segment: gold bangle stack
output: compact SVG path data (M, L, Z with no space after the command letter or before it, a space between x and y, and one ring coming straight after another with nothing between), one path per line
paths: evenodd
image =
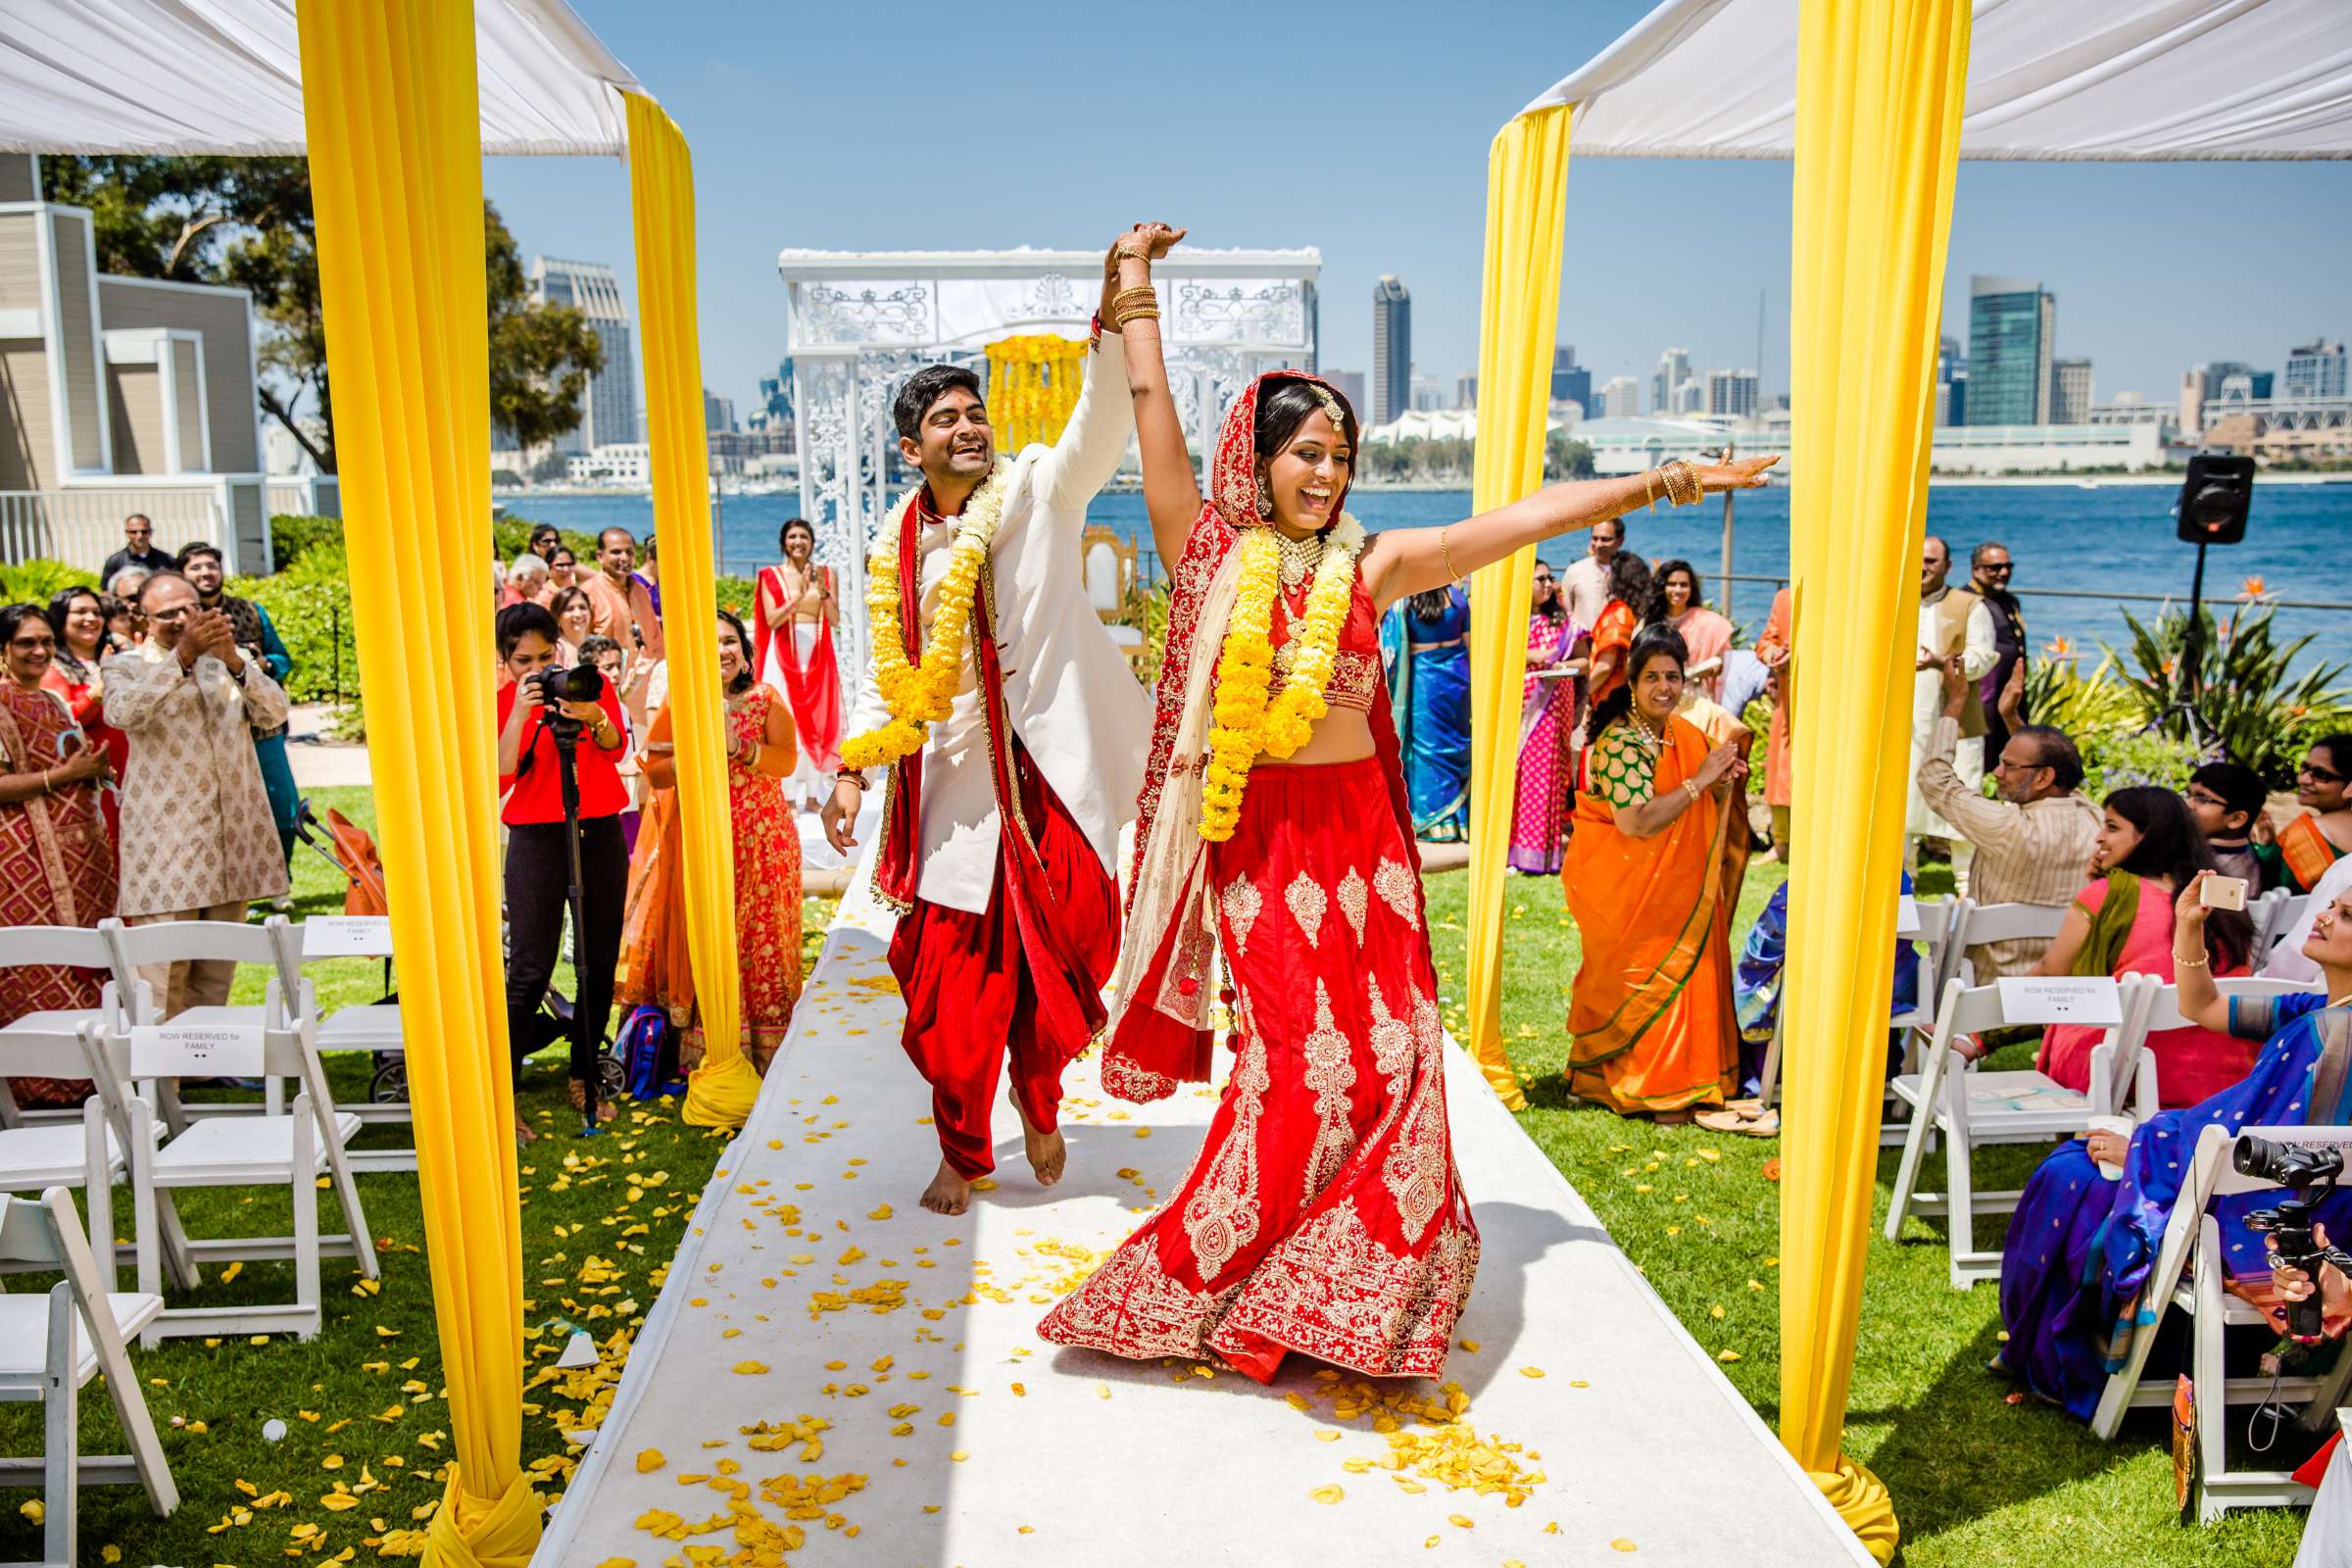
M1119 289L1113 296L1111 302L1111 318L1114 326L1122 328L1132 320L1159 318L1156 290L1148 284Z
M1696 471L1687 461L1677 459L1664 464L1657 472L1670 504L1677 507L1697 502L1703 498L1703 488Z

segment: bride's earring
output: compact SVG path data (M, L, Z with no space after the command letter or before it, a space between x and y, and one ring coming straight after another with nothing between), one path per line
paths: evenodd
M1263 475L1258 478L1256 485L1255 512L1263 519L1270 520L1274 514L1274 505Z

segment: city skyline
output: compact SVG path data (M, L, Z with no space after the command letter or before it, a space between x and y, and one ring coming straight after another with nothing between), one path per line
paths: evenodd
M1323 363L1370 366L1369 291L1384 271L1401 276L1415 295L1414 333L1423 372L1447 384L1476 366L1487 145L1516 107L1642 19L1650 0L1593 0L1569 12L1524 0L1466 0L1443 21L1383 2L1278 12L1209 0L1153 50L1154 72L1183 90L1145 102L1127 77L1088 68L1100 15L1069 0L1047 0L1016 28L897 51L890 70L1019 80L1051 72L1057 91L968 112L990 136L989 173L937 152L934 116L881 114L884 70L797 70L795 61L874 59L864 22L851 14L748 12L693 0L651 11L611 0L580 0L583 17L669 107L695 151L706 380L746 409L786 349L776 251L789 245L834 248L1098 247L1139 218L1186 222L1202 246L1315 246L1323 253ZM2235 357L2279 369L2291 345L2352 336L2352 164L1965 164L1959 170L1942 329L1966 341L1969 274L2030 272L2068 304L2059 351L2095 361L2102 399L2130 389L2154 402L2174 398L2184 367ZM1785 163L1571 160L1559 331L1599 384L1620 373L1647 380L1663 346L1687 345L1697 365L1759 368L1766 403L1787 389L1790 170ZM527 251L606 260L634 290L626 168L617 160L500 159L487 161L486 186ZM1309 58L1334 91L1406 105L1410 129L1383 145L1378 176L1300 180L1261 112L1288 57ZM2185 214L2230 214L2234 253L2261 284L2230 283L2206 249L2182 240ZM1181 118L1185 157L1138 162L1146 121ZM1238 33L1268 66L1237 69L1225 41ZM780 146L839 140L836 156L778 157ZM1764 364L1755 365L1757 291L1767 294ZM1548 41L1541 60L1496 42L1530 35Z

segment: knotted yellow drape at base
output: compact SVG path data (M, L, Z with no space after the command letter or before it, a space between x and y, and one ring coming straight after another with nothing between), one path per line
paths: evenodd
M334 416L361 679L368 698L377 823L403 992L406 1058L431 1283L455 1454L450 1497L430 1533L424 1560L444 1565L525 1561L538 1540L542 1508L519 1467L522 1375L519 1210L501 945L492 640L481 589L493 543L483 466L489 439L486 300L474 13L470 0L301 0L298 22L324 324L336 385Z
M1801 724L1793 739L1794 862L1790 884L1782 1205L1782 1434L1798 1463L1818 1476L1839 1476L1832 1494L1877 1555L1891 1556L1896 1535L1884 1491L1838 1453L1851 1378L1878 1156L1885 1060L1885 1001L1891 976L1913 686L1916 561L1923 542L1931 433L1932 384L1968 55L1969 0L1805 0L1800 12L1792 227L1791 403L1799 412L1792 467L1791 562L1796 597L1796 661L1815 689L1835 683L1838 722Z
M1888 1491L1870 1470L1840 1453L1835 1470L1806 1472L1876 1560L1889 1563L1899 1544L1899 1526Z
M656 102L636 93L625 94L636 267L654 507L662 564L687 940L707 1057L690 1079L681 1117L692 1125L740 1127L758 1095L759 1077L740 1045L741 999L732 841L726 778L723 698L717 670L715 599L696 287L696 233L691 158L681 132Z
M1571 108L1559 105L1513 120L1493 140L1490 157L1473 510L1482 513L1522 498L1541 485L1545 456L1550 375L1557 319ZM1514 1111L1526 1101L1501 1040L1502 919L1518 760L1518 711L1525 671L1526 621L1535 554L1532 547L1475 573L1469 637L1472 671L1470 835L1466 973L1468 1049L1499 1099Z
M1012 456L1032 444L1051 445L1058 440L1074 407L1082 380L1088 344L1050 334L1028 334L1002 339L986 348L990 372L987 390L988 411L997 433L999 450Z

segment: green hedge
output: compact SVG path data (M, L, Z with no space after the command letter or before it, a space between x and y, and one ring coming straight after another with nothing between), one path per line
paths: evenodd
M0 566L0 603L31 602L45 606L54 593L69 586L98 587L94 574L53 560L38 559Z

